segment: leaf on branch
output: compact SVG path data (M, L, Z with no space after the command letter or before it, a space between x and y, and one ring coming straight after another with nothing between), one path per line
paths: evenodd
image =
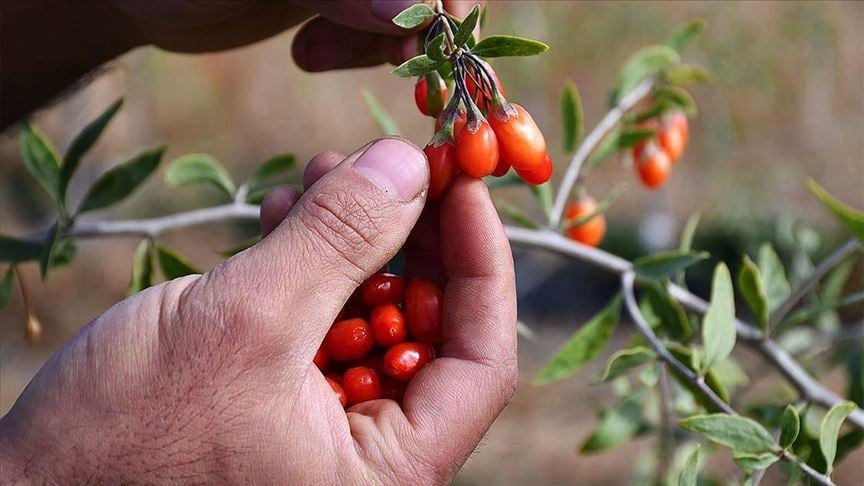
M60 199L64 199L68 184L80 163L81 158L92 148L108 124L120 109L124 101L122 97L114 102L102 113L94 120L85 127L74 139L66 153L61 167L58 187Z
M583 136L584 124L584 116L581 98L576 86L572 81L568 81L562 93L560 102L563 124L564 151L568 153L574 153Z
M689 455L686 460L682 469L677 486L697 486L697 482L699 467L700 444L697 444L693 451Z
M34 260L38 260L42 253L43 244L39 241L22 240L3 235L0 235L0 261L4 262L15 263Z
M762 284L762 278L758 266L745 254L738 277L738 289L741 294L755 316L760 328L764 333L768 331L769 311L767 297Z
M708 258L709 254L705 252L683 252L673 251L660 252L642 257L637 259L633 262L634 269L641 278L652 280L665 280L693 265L702 261Z
M556 354L537 375L535 379L535 385L544 385L570 376L599 355L608 343L615 329L620 315L621 301L621 296L617 295L608 305L594 316L567 340Z
M736 337L734 297L730 274L725 264L721 263L715 267L714 275L712 281L711 300L703 321L702 335L704 350L704 361L702 365L702 371L710 370L713 365L729 356L735 345Z
M157 167L165 150L164 146L143 152L130 160L111 169L100 177L89 190L78 210L79 213L102 208L112 205L124 199L135 191L149 176Z
M561 228L565 230L573 227L581 225L598 216L607 212L614 203L630 186L626 183L619 183L608 192L597 204L596 208L592 211L575 218L567 219Z
M785 449L789 449L798 437L800 429L800 420L798 412L796 408L790 404L785 409L781 418L781 431L779 439L780 446Z
M749 418L719 413L718 414L698 415L689 417L678 422L681 427L687 430L702 434L710 441L728 448L739 454L758 454L778 451L779 447L769 432L759 423Z
M539 41L508 35L491 35L479 41L471 50L472 53L478 56L486 58L501 57L519 57L539 55L545 52L549 49L548 45Z
M472 9L459 26L454 37L454 44L458 47L464 46L470 39L473 39L473 32L477 26L480 14L480 7L478 3Z
M647 394L647 390L639 390L625 398L613 408L602 411L600 423L592 434L581 446L580 452L584 453L601 451L624 442L635 436L643 428L642 413L642 404Z
M163 274L167 280L171 280L188 275L202 273L189 262L181 255L174 250L161 245L157 244L155 246L157 259Z
M680 62L680 55L674 50L664 45L655 45L641 49L631 56L622 69L610 96L610 106L616 106L623 97L647 78L654 75L667 68Z
M53 257L58 240L58 223L55 222L49 230L41 245L41 252L39 260L41 277L44 280L50 267L50 263Z
M391 72L398 77L411 77L424 75L437 69L442 62L431 59L426 54L421 54L406 61Z
M773 248L769 243L765 243L759 248L758 261L758 265L762 281L762 285L766 295L769 312L773 312L789 295L791 291L790 285L787 279L783 263Z
M548 182L538 185L529 185L531 192L541 209L548 218L551 214L553 201L551 182L547 181Z
M707 83L711 82L712 76L708 70L699 66L681 65L669 69L664 72L664 79L668 82L674 85L682 86Z
M11 264L0 281L0 310L4 309L10 302L12 291L14 287L15 266Z
M733 457L734 462L744 471L748 473L753 473L765 469L780 459L776 454L769 452L765 453L757 454L742 453L734 454Z
M670 367L669 370L679 383L690 392L695 400L709 411L716 412L720 411L714 403L702 394L695 384L686 377L680 374L675 367ZM696 373L699 369L698 354L685 346L675 343L670 343L667 347L674 357ZM704 377L705 384L724 402L729 403L730 399L729 392L722 380L719 379L714 370L709 370Z
M145 239L140 242L135 251L133 258L132 273L129 286L127 291L127 295L132 295L153 285L153 266L152 243L151 239Z
M229 198L233 197L236 191L236 186L222 164L210 155L198 153L184 155L175 159L170 163L165 175L165 182L169 185L175 187L191 183L208 183L223 191Z
M724 360L718 362L713 366L712 371L716 377L722 384L725 389L732 389L747 385L751 381L742 366L730 356Z
M422 3L418 3L410 6L402 11L393 18L392 21L396 25L405 29L412 29L422 24L435 16L435 13L432 8L427 5Z
M445 37L443 32L431 39L426 48L425 54L432 60L440 62L447 61L448 57L444 50L444 45Z
M805 323L817 320L824 315L837 309L857 304L864 301L864 292L856 292L836 300L827 302L823 302L807 307L799 309L794 312L779 325L784 328L793 327Z
M288 153L284 153L272 157L263 162L253 176L249 179L249 186L254 190L263 187L269 181L294 168L296 161L294 154Z
M683 88L676 86L661 86L654 89L653 95L655 102L662 107L664 107L664 111L669 107L673 107L684 111L687 116L691 118L695 117L698 111L696 103L692 95Z
M397 124L390 114L380 104L375 96L369 91L365 89L361 92L369 114L377 125L382 135L388 136L391 135L401 135L401 132Z
M259 235L255 235L230 248L226 250L218 252L224 257L229 258L253 246L261 241L262 237Z
M656 354L651 350L643 346L637 346L631 348L623 349L618 351L611 356L607 362L603 373L599 376L599 381L606 382L616 378L643 364L656 359Z
M511 205L505 201L498 199L494 201L495 208L504 216L520 226L527 228L536 229L540 226L535 222L526 214L522 210L515 206Z
M814 180L810 179L807 184L810 190L828 211L832 213L838 221L840 221L855 238L864 243L864 211L855 209L836 199Z
M55 203L62 206L62 200L59 194L60 168L56 149L47 138L35 127L25 123L21 130L19 140L22 159L27 170L44 188Z
M646 296L644 301L644 305L657 320L659 325L665 332L670 337L676 340L687 341L693 334L693 327L683 306L670 295L664 286L657 283L650 283L645 285Z
M668 36L663 42L664 45L680 53L685 48L691 44L699 37L706 27L706 23L702 20L695 20L684 25Z
M837 444L840 427L845 419L850 414L857 408L855 404L851 402L842 402L832 407L825 416L822 422L820 431L819 444L822 454L825 459L827 467L825 473L830 475L832 471L837 452Z

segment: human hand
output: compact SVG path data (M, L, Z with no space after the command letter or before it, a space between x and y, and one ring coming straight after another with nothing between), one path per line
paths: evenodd
M391 137L372 143L344 159L333 152L317 155L306 169L304 197L286 188L273 191L262 204L262 232L267 235L258 245L229 259L207 273L166 282L120 302L81 330L43 367L0 424L0 468L5 479L65 483L91 481L113 483L213 482L315 484L439 483L451 479L513 393L516 381L515 290L510 248L483 181L461 177L438 206L423 207L428 176L423 154L413 145ZM311 359L338 312L357 285L387 263L411 233L405 248L407 274L431 279L444 287L443 342L438 358L423 368L410 382L401 409L393 400L373 400L344 410Z

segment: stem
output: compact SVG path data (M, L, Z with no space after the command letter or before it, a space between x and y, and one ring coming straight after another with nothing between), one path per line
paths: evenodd
M805 278L792 290L790 294L777 308L770 317L769 322L769 329L774 330L795 306L827 273L834 268L846 258L860 248L860 243L855 239L850 239L836 249L829 255Z
M641 83L620 100L619 104L609 111L597 125L585 138L577 151L572 158L557 193L550 220L550 227L557 228L561 221L567 200L574 185L578 179L582 166L603 139L618 123L624 115L650 93L656 83L656 78L650 77Z

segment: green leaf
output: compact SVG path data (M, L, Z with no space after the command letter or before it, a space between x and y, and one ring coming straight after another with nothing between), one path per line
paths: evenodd
M760 328L763 332L767 332L768 328L769 313L767 297L764 289L762 285L762 278L758 266L745 254L737 281L739 291L755 316Z
M770 433L759 423L749 418L719 413L718 414L696 415L679 421L679 425L684 429L701 434L710 441L728 448L739 454L758 454L777 451L778 447Z
M49 269L65 265L71 262L76 252L76 247L74 243L71 239L59 239L56 243L51 256L48 267Z
M697 482L699 466L699 460L700 446L698 443L697 445L687 458L682 469L677 486L697 486Z
M477 26L480 14L480 7L479 4L474 6L468 15L467 15L459 26L454 38L454 44L458 47L465 45L469 40L473 38L473 32Z
M789 295L791 290L782 261L769 243L765 243L759 248L758 265L762 281L762 285L767 299L769 312L773 312Z
M598 215L605 213L614 203L629 187L627 183L619 183L608 192L597 204L596 208L592 211L575 218L565 220L563 224L563 229L567 229L584 224Z
M779 327L787 328L796 326L804 323L813 321L821 317L826 314L839 308L854 305L864 301L864 292L857 292L833 301L823 302L797 310L781 323Z
M362 95L366 104L367 110L369 114L373 119L377 125L382 135L401 135L401 132L397 124L390 114L382 107L375 96L369 90L362 90Z
M654 280L664 280L691 266L708 258L709 254L704 252L693 252L667 251L649 255L636 259L633 263L635 272L642 278Z
M672 298L664 286L657 284L646 284L645 287L646 294L645 305L656 318L660 327L665 330L666 334L674 339L685 341L689 339L693 333L693 327L684 308L679 302Z
M223 191L229 198L233 198L236 191L235 185L228 173L220 162L208 154L193 153L185 155L175 159L170 163L165 175L165 182L169 185L175 187L191 183L209 183Z
M639 50L629 59L622 69L610 97L610 106L616 106L623 97L648 77L656 74L666 68L680 62L680 55L674 50L664 45L654 45Z
M441 62L446 61L448 57L444 50L444 43L445 37L443 32L430 40L426 48L425 54L432 60Z
M704 350L704 361L702 370L707 371L716 363L728 357L734 348L736 338L734 296L730 273L724 262L716 265L712 283L711 300L703 321L702 334Z
M826 302L839 299L851 275L856 263L854 260L847 260L836 267L824 278L819 287L819 301Z
M706 25L703 20L696 20L686 24L671 34L663 41L663 45L680 52L689 45L693 43L701 34L704 30Z
M699 66L681 65L669 69L664 72L664 77L666 81L674 85L683 86L697 84L707 83L712 80L712 76L709 71Z
M613 333L619 319L621 303L621 298L618 294L605 308L601 310L567 340L556 354L539 373L535 379L535 384L544 385L570 376L599 355L608 343Z
M427 55L423 54L414 57L406 61L391 72L398 77L412 77L424 75L437 69L442 62L430 59Z
M616 378L645 363L655 359L657 355L651 350L642 346L637 346L631 348L623 349L618 351L611 356L607 362L604 370L600 377L600 381L605 382Z
M513 57L532 56L541 54L545 52L549 49L548 45L539 41L508 35L491 35L479 41L471 50L475 55L486 58L501 57Z
M689 252L692 248L693 240L701 218L701 213L695 211L687 220L681 232L678 249L682 252Z
M552 189L551 184L548 180L547 182L539 185L528 185L534 197L541 209L548 218L551 213L552 207Z
M56 150L48 139L35 127L25 123L21 130L19 140L21 155L25 166L32 176L39 182L49 195L58 205L62 205L62 199L59 194L60 167Z
M560 102L563 124L564 151L568 153L574 153L583 136L584 124L584 116L581 99L575 84L569 80L562 93Z
M725 388L730 389L737 388L749 384L750 380L744 369L730 356L726 359L715 363L712 369L717 379L722 383Z
M145 239L140 242L135 251L133 258L132 273L127 295L132 295L153 285L153 266L152 243L151 239Z
M825 416L822 422L821 427L819 441L820 449L826 461L827 467L826 474L830 474L833 469L833 465L836 457L837 449L837 441L841 425L848 415L857 408L855 404L851 402L842 402L832 407Z
M720 411L716 405L701 394L698 388L688 379L679 373L674 367L670 367L669 370L679 383L690 392L695 400L709 411L716 412ZM693 371L697 371L699 368L698 353L694 353L691 349L676 343L671 343L666 346L674 357L680 361ZM721 400L728 403L730 399L729 391L713 370L709 370L705 375L704 380L706 385L714 391Z
M226 250L218 252L221 256L228 258L249 248L261 241L262 237L260 235L256 235Z
M638 433L642 425L642 403L646 395L646 390L641 390L626 397L613 408L601 412L601 419L599 424L592 434L582 445L581 452L597 452L627 441Z
M405 29L412 29L422 24L435 16L435 13L432 8L427 5L422 3L418 3L410 6L402 11L393 18L392 21L396 25Z
M748 473L752 473L761 470L765 469L780 459L775 453L767 452L768 453L757 454L741 453L732 455L734 462L743 470Z
M249 185L253 190L261 187L270 179L275 178L283 173L292 169L295 165L296 160L294 155L289 153L275 155L263 162L253 176L249 179Z
M79 164L81 159L92 147L98 139L108 124L122 106L123 102L123 98L118 98L115 102L110 105L106 110L84 128L76 137L71 144L64 157L60 172L58 189L60 199L64 198L70 180L74 174Z
M693 96L683 88L676 86L661 86L654 89L653 99L662 106L670 107L674 107L685 112L688 117L694 117L697 113L697 106Z
M10 265L0 282L0 310L4 309L9 303L11 299L11 296L14 285L15 267L14 265Z
M809 179L808 184L810 190L828 211L832 213L838 221L840 221L855 238L864 243L864 211L855 209L847 205L835 198L813 179Z
M781 431L779 441L780 446L785 449L789 449L798 437L800 429L800 419L796 408L790 404L784 410L781 420Z
M58 240L58 223L55 222L49 230L41 245L41 251L39 260L41 277L44 280L50 267L50 263L53 257Z
M0 261L4 262L15 263L39 259L42 253L42 242L38 241L21 240L0 234Z
M515 206L511 205L505 201L498 199L494 201L495 208L504 216L520 226L527 228L536 229L540 226L535 222L526 214L522 210Z
M79 213L102 208L112 205L124 199L135 191L149 176L157 167L165 150L164 147L143 152L126 162L111 169L100 177L92 186L83 200L78 210Z
M161 245L157 244L155 246L157 259L163 274L167 280L171 280L188 275L201 273L181 255L174 250Z

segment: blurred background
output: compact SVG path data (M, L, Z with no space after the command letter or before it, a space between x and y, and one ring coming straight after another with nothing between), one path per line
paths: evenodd
M566 80L574 81L582 94L588 130L604 115L608 91L622 63L638 48L660 41L684 21L705 18L709 29L684 57L713 71L715 83L693 89L700 115L691 124L691 144L663 190L652 194L641 189L625 160L612 159L590 175L588 190L598 198L623 179L632 185L608 213L610 231L602 247L626 257L676 245L679 229L694 211L703 213L695 245L737 266L741 253L753 254L761 241L773 241L794 278L844 237L843 233L806 189L806 177L813 177L840 199L860 209L864 203L864 2L542 2L492 1L484 33L512 33L545 41L553 47L541 57L493 61L510 98L527 107L546 134L560 176L566 162L560 143L559 95ZM72 181L69 198L76 202L101 172L145 149L167 144L165 162L188 152L207 152L224 163L237 180L251 174L260 162L277 153L294 152L302 162L323 149L350 152L379 133L367 112L360 91L370 90L399 123L404 135L422 146L431 135L432 121L415 112L412 81L395 79L388 66L337 73L307 74L294 67L290 55L293 30L250 47L217 54L179 55L142 47L118 59L93 81L35 115L33 120L63 151L80 128L121 95L127 102ZM519 341L522 381L515 398L457 478L456 484L543 482L547 484L634 483L657 452L651 435L597 455L579 455L578 448L597 423L596 410L616 402L610 387L594 385L591 379L605 361L605 356L572 379L539 389L530 381L559 344L602 305L615 289L615 280L578 263L539 252L516 250L521 318L535 331L535 339ZM0 316L0 410L4 414L42 363L81 326L126 295L136 237L81 241L76 259L41 283L35 263L20 266L35 311L44 326L44 340L33 347L24 338L24 308L18 292ZM0 234L21 235L45 229L53 222L52 204L22 165L14 128L0 138ZM129 199L114 208L87 216L102 219L154 216L220 203L223 196L207 187L165 188L160 173ZM199 268L208 269L223 258L217 253L256 233L257 225L224 224L167 234L163 241L185 253ZM746 388L751 396L795 396L769 370L759 369L757 356L739 351L738 360L763 376ZM837 481L859 484L864 470L864 451L858 450L837 467ZM498 194L536 216L540 213L526 189L506 188ZM724 482L735 468L728 453L714 453L708 470ZM707 263L693 271L691 288L705 296ZM846 389L842 373L828 373L828 386L842 394ZM861 324L861 309L852 308L843 320ZM622 324L617 340L626 342L628 329ZM769 474L765 482L780 482L781 475ZM860 263L852 280L861 285ZM299 182L302 166L289 181Z

